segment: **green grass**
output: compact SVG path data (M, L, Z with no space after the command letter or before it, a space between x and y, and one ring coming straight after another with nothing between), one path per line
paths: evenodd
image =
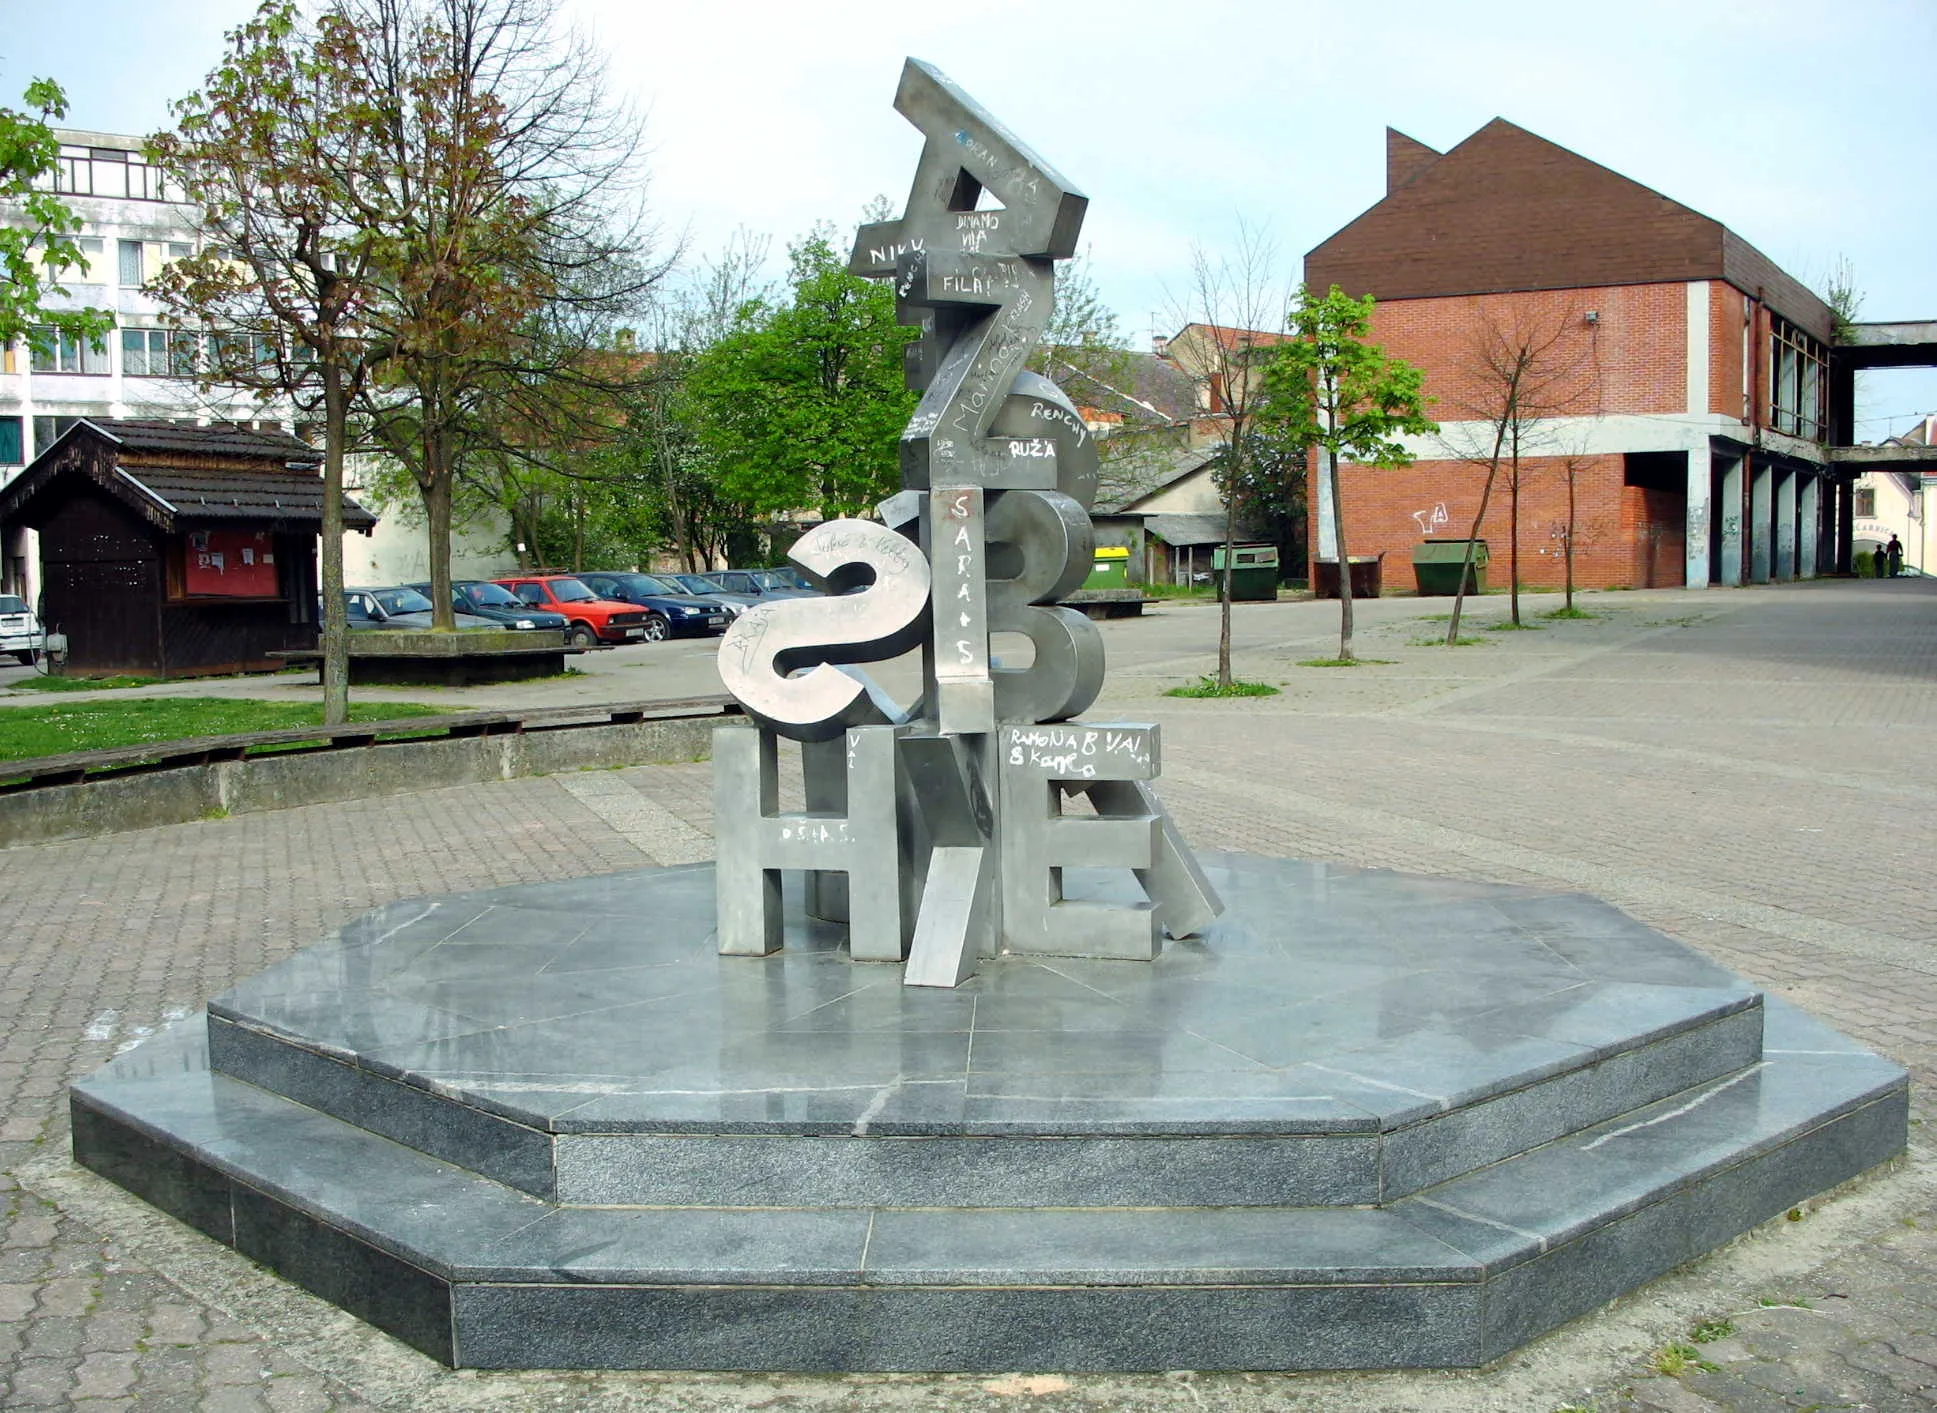
M1170 600L1197 600L1214 601L1215 595L1213 586L1154 584L1133 585L1141 590L1147 598Z
M1540 625L1527 623L1515 623L1510 620L1506 620L1498 623L1487 625L1486 631L1491 632L1541 631Z
M151 686L160 679L137 676L114 676L99 678L38 675L11 683L14 689L53 692L77 692Z
M1220 687L1213 676L1206 675L1195 682L1166 690L1165 695L1173 697L1196 698L1259 697L1279 694L1279 688L1267 684L1234 679L1228 687Z
M65 753L169 742L191 737L249 733L321 725L321 704L209 698L150 698L0 709L0 760L18 760ZM352 704L351 720L370 721L441 714L442 709L415 703L374 702Z
M1564 607L1542 614L1544 618L1559 620L1582 620L1594 618L1598 616L1577 607Z
M1715 1342L1732 1336L1735 1332L1735 1327L1732 1321L1726 1318L1720 1318L1701 1322L1694 1327L1690 1337L1693 1343L1700 1344Z
M1489 640L1479 636L1461 635L1455 638L1451 645L1456 647L1486 644ZM1435 647L1448 645L1444 637L1414 639L1409 641L1409 646L1420 647Z
M1692 1345L1677 1342L1665 1345L1655 1352L1650 1361L1652 1367L1658 1372L1670 1378L1677 1377L1692 1368L1712 1371L1716 1366L1700 1358L1698 1352Z
M1352 658L1329 657L1300 660L1297 666L1315 668L1348 668L1369 665L1388 665L1390 660L1363 658L1356 657Z

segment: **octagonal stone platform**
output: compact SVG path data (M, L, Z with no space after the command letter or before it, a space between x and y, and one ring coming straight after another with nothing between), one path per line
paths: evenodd
M904 988L898 967L848 961L834 929L794 920L805 939L768 959L714 953L711 866L654 870L401 903L377 910L211 1002L208 1014L146 1043L74 1090L75 1155L88 1166L435 1357L457 1365L825 1370L1334 1368L1479 1364L1903 1149L1904 1072L1605 904L1576 895L1241 856L1208 857L1205 866L1230 908L1204 938L1170 944L1155 963L1000 957L957 991Z

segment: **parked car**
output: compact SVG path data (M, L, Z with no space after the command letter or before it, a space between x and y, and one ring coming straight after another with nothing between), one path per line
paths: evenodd
M414 588L400 587L349 589L344 590L349 628L354 629L431 629L434 625L433 603L429 598ZM488 619L464 613L455 613L455 626L460 629L494 628L500 626Z
M669 628L664 617L626 602L602 598L575 576L550 574L505 577L495 581L527 605L561 614L568 619L567 642L576 647L590 647L600 642L620 644L668 636Z
M730 615L719 603L692 595L658 577L637 572L594 571L580 573L575 577L603 598L631 603L648 609L660 617L668 632L656 636L700 636L724 632Z
M10 653L23 665L32 665L45 648L45 633L35 614L24 599L16 595L0 594L0 653Z
M485 580L453 580L452 587L453 606L456 611L492 621L497 626L520 630L567 631L570 622L561 614L533 607L524 603L501 585ZM428 597L431 586L425 582L408 586Z
M790 569L730 569L710 572L707 577L717 582L726 590L753 595L763 600L783 598L817 597L822 593L810 583L798 571Z
M720 604L730 617L737 617L749 607L762 601L759 595L728 590L708 575L697 573L672 573L656 576L678 587L682 592Z

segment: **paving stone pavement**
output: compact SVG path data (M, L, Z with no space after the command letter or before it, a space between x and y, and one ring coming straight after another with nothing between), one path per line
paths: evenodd
M706 766L655 766L472 786L0 851L0 1407L73 1409L1149 1409L1502 1410L1679 1413L1793 1408L1901 1410L1937 1406L1937 1178L1929 1096L1937 1071L1937 699L1937 582L1905 580L1589 598L1596 618L1488 634L1501 602L1476 605L1482 645L1454 650L1418 645L1441 628L1424 602L1372 604L1359 651L1383 662L1351 671L1300 668L1336 630L1327 605L1246 605L1237 622L1239 674L1285 687L1281 696L1209 703L1162 698L1161 689L1205 668L1215 615L1200 608L1107 627L1114 676L1095 714L1164 722L1167 801L1195 844L1513 882L1566 883L1603 896L1912 1067L1911 1156L1479 1371L1313 1376L755 1378L680 1374L485 1374L446 1371L75 1169L66 1156L65 1086L141 1036L371 905L398 898L703 857L712 814Z

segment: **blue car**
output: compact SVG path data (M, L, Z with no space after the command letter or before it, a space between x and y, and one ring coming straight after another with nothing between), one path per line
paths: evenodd
M648 619L645 637L654 640L670 636L701 636L724 633L730 616L720 603L688 594L654 576L635 572L579 572L573 576L601 598L632 604L649 610L654 617Z
M778 599L822 596L821 592L795 569L782 567L756 570L732 569L709 572L706 577L730 592L752 595L763 601Z

